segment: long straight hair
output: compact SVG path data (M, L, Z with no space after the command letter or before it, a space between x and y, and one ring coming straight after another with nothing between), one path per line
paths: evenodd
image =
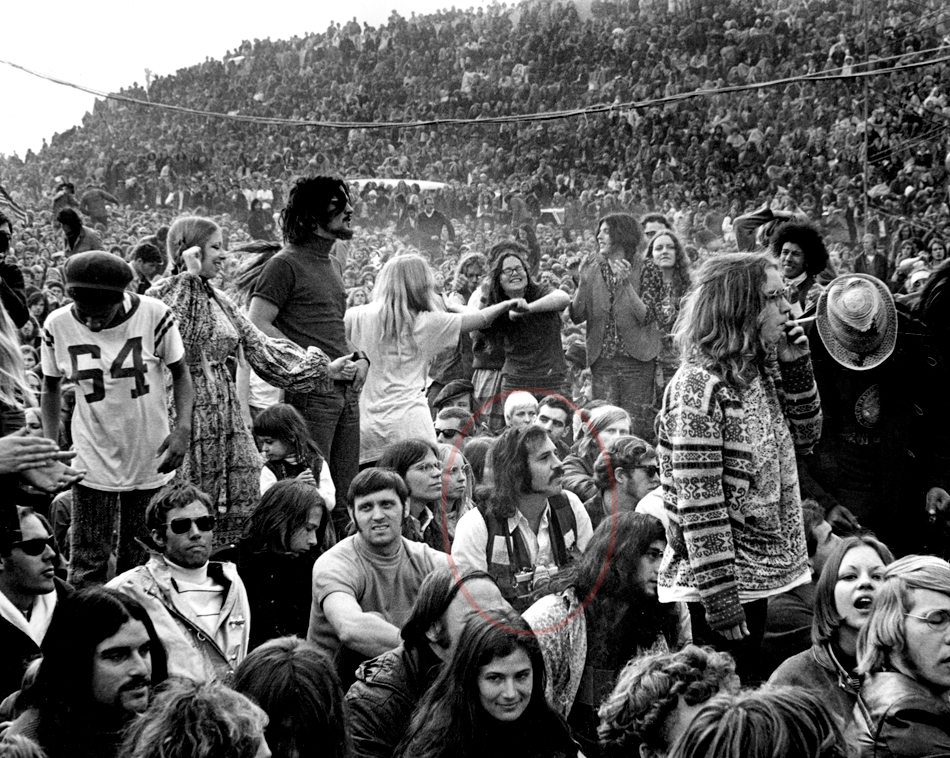
M606 405L597 407L589 412L589 424L598 434L613 424L626 420L628 427L631 423L631 418L627 411L617 406ZM576 444L576 451L578 455L593 464L601 451L597 441L587 424L581 424L581 437Z
M9 407L21 410L36 404L33 392L26 377L26 370L18 333L5 308L0 305L0 402Z
M488 255L491 267L488 288L488 296L484 305L493 305L508 299L501 283L501 278L505 257L517 257L526 273L527 283L524 296L527 301L531 302L537 298L540 289L538 284L532 279L529 255L527 250L516 242L506 241L493 246ZM501 320L502 325L506 322Z
M870 547L878 554L885 566L894 562L894 556L888 547L870 534L850 536L844 539L835 547L829 556L816 583L813 622L811 635L813 644L819 645L831 641L836 638L842 619L837 610L834 593L841 564L846 556L851 550L864 546Z
M641 224L634 216L624 213L611 213L600 218L595 229L595 235L600 229L601 225L606 224L610 234L612 243L620 246L623 252L623 256L632 266L636 264L645 246L643 230ZM605 255L609 251L603 251Z
M552 726L559 723L559 718L545 700L545 667L538 640L522 617L512 611L493 610L491 622L475 615L470 619L462 631L457 648L451 660L443 666L438 677L417 708L406 736L396 754L408 758L432 758L448 755L462 757L479 755L493 732L493 720L482 707L478 691L478 680L481 669L497 658L505 658L521 648L527 654L532 666L532 691L528 706L518 721L519 735L525 742L525 747L538 748L537 740L557 734ZM505 753L513 746L507 744Z
M416 254L393 257L383 266L373 292L372 302L379 307L383 339L395 342L399 348L406 343L413 350L417 348L412 332L416 315L421 312L441 310L435 293L435 282L431 269L425 259Z

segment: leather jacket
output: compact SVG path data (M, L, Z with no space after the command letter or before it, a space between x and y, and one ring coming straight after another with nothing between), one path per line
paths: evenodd
M425 692L437 676L440 665L439 660L429 649L407 648L403 645L361 664L356 673L356 680L347 693L348 715L356 758L391 758L408 730L412 714Z
M950 754L950 705L937 697L927 687L908 676L895 671L882 671L865 676L855 709L850 742L859 746L861 758L893 758L946 755Z

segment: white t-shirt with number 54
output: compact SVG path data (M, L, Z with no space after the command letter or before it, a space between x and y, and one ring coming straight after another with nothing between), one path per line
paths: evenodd
M82 485L98 490L119 492L134 489L160 488L172 478L173 473L161 474L157 470L160 460L157 451L169 433L163 367L183 359L184 348L175 317L167 306L156 298L125 294L125 316L120 322L99 332L93 332L76 318L70 304L51 312L44 325L40 364L45 375L69 379L77 383L76 404L71 426L76 459L72 466L88 470Z

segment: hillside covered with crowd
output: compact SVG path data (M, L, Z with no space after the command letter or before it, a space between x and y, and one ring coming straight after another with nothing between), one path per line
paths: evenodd
M679 234L701 248L728 237L730 220L765 203L800 210L824 224L833 241L854 247L864 225L865 106L868 114L868 187L873 229L884 241L907 222L920 243L943 233L950 218L946 196L948 95L944 63L917 69L911 64L937 56L950 29L950 10L937 1L894 0L872 4L867 22L849 5L830 2L760 4L718 0L669 9L648 5L595 3L586 19L572 3L522 3L404 18L395 13L379 29L351 20L316 34L284 40L246 40L237 50L120 93L141 100L210 112L224 117L196 116L118 101L99 101L82 125L56 137L37 154L2 159L2 184L27 208L47 210L59 176L82 189L95 185L114 195L124 207L150 212L186 209L233 217L243 228L253 196L279 211L293 175L336 172L349 178L427 180L446 183L436 206L467 232L539 219L542 208L558 208L555 218L569 229L582 229L609 210L662 211L675 218ZM410 186L390 188L363 184L357 215L361 225L378 228L403 218L415 198ZM819 72L850 74L896 67L880 77L812 83L799 81L764 88L670 100L686 93L791 79ZM233 120L235 115L309 122L469 122L420 127L334 128L293 124L261 125ZM505 121L525 114L654 101L658 104L546 121ZM20 241L39 250L51 245L49 217L41 214L36 230ZM124 228L114 242L128 245L139 231ZM503 123L478 124L488 117Z

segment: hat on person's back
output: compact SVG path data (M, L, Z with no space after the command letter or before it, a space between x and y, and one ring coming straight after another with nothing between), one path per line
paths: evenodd
M817 307L817 325L819 334L830 355L841 365L854 370L868 370L881 364L894 352L897 336L897 311L892 294L883 282L870 275L855 273L840 276L833 280L819 297Z
M130 265L116 255L102 251L89 251L73 255L67 261L65 267L65 284L67 288L76 287L120 292L125 290L134 277L134 272Z

